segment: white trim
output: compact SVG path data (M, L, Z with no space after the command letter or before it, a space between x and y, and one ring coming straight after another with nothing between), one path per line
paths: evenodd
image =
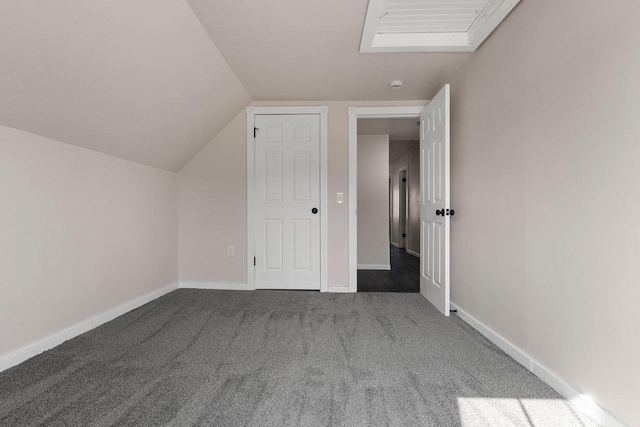
M469 39L467 33L384 33L382 34L376 34L374 40L369 48L361 49L360 53L395 52L474 52L478 47L469 45Z
M358 110L353 106L348 109L348 121L349 125L348 132L348 153L349 205L349 241L348 245L349 251L349 258L348 262L349 270L349 288L351 292L357 292L357 128Z
M621 421L574 388L548 369L534 360L531 356L485 325L480 321L460 308L455 304L451 302L450 306L452 310L457 310L457 315L511 357L542 380L575 406L579 410L591 418L603 427L627 427Z
M152 292L120 305L105 312L82 322L47 337L39 341L22 348L7 355L0 357L0 372L17 365L43 352L53 348L65 342L91 330L146 304L160 297L177 289L177 285L170 285Z
M255 178L254 174L255 158L253 143L254 139L253 134L255 123L255 115L284 115L311 114L320 116L320 212L321 216L320 221L320 292L327 292L328 284L328 106L286 106L264 107L246 106L247 122L247 224L247 290L255 290L255 269L253 263L253 259L255 255L255 232L254 227L255 197Z
M399 243L393 242L394 241L390 242L391 245L397 248L402 248Z
M405 172L405 179L404 183L405 191L404 197L405 201L404 212L405 210L404 223L404 230L400 230L400 221L398 222L399 232L399 236L396 236L402 239L402 246L399 248L406 248L407 243L407 239L409 224L409 205L410 201L409 186L409 164L407 161L407 164L397 171L398 181L398 195L400 195L400 189L403 183L401 176L402 172ZM399 198L399 210L398 214L399 220L402 209L400 203L400 197Z
M321 260L321 275L320 292L327 292L328 284L328 192L328 107L322 107L320 114L320 130L321 134L320 139L320 147L321 192L320 196L321 230L320 248Z
M521 0L491 0L478 16L476 20L466 32L433 33L378 33L378 24L384 8L384 0L369 0L360 47L360 53L385 52L474 52L496 28L519 2Z
M499 348L529 370L531 371L531 360L524 352L524 351L507 341L507 340L461 309L456 305L450 302L450 310L457 310L457 315L463 320L470 325L493 343Z
M381 15L383 6L383 0L369 0L369 4L367 9L360 46L360 53L371 51L369 49L372 45L377 32L377 25Z
M328 113L328 106L324 105L322 106L267 106L263 107L259 106L250 106L246 107L247 115L287 115L310 114L320 114L320 115Z
M328 290L326 290L330 293L353 293L353 292L349 286L345 286L339 287L331 286L333 287L328 287Z
M407 253L416 257L419 258L421 257L420 253L414 251L409 249L406 249L406 251Z
M348 132L348 159L349 165L348 169L349 179L349 286L350 292L357 292L357 122L358 118L419 118L421 112L425 106L386 106L382 107L348 107L348 121L349 125Z
M255 121L254 107L250 106L246 108L247 120L247 139L246 143L247 161L247 216L246 220L247 238L247 283L249 289L255 289L255 268L253 260L255 256L255 233L254 226L255 198L254 194L255 190L255 179L254 175L255 165L255 153L253 148Z
M389 106L367 107L349 107L349 115L353 114L358 118L418 118L421 112L429 101L426 101L425 105L413 106Z
M252 290L254 289L247 284L235 283L231 283L195 282L181 282L179 288L182 289L192 289L215 290L238 290L242 291L247 290Z
M485 8L480 16L476 20L472 26L467 30L468 43L475 51L484 41L498 26L515 7L521 0L491 0Z
M377 264L358 264L357 267L358 270L391 270L391 265Z

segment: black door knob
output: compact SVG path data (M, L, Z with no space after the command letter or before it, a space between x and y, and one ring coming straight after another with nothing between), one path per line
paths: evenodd
M451 216L455 215L455 210L451 209L443 209L439 210L441 209L437 210L436 211L436 215L439 216L443 216L443 218L446 214L447 216L451 215Z
M317 214L318 213L318 209L317 208L313 208L312 211L313 214Z

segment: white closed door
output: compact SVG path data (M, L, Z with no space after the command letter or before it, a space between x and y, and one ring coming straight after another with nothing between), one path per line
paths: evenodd
M320 210L320 115L255 115L255 257L255 289L297 289L320 290L320 215L325 214Z
M450 218L452 213L450 206L450 86L446 85L421 113L420 122L421 127L420 142L421 184L421 204L420 209L421 227L421 254L420 291L429 301L445 315L450 316Z

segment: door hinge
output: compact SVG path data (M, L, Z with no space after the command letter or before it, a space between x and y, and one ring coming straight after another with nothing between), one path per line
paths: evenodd
M254 263L253 264L255 267L256 263L256 257L254 257L254 261L253 259Z
M254 138L256 138L256 136L258 129L257 127L254 127Z

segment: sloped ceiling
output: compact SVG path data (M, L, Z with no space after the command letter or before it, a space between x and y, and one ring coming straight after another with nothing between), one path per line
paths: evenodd
M17 0L0 2L0 124L137 162L176 172L252 100L246 90L220 54L187 3L182 0Z
M359 49L368 0L285 0L269 1L247 0L188 0L215 44L255 100L391 100L430 99L468 57L470 53L378 53L360 54ZM393 92L387 88L392 79L403 79L405 84L401 91Z

